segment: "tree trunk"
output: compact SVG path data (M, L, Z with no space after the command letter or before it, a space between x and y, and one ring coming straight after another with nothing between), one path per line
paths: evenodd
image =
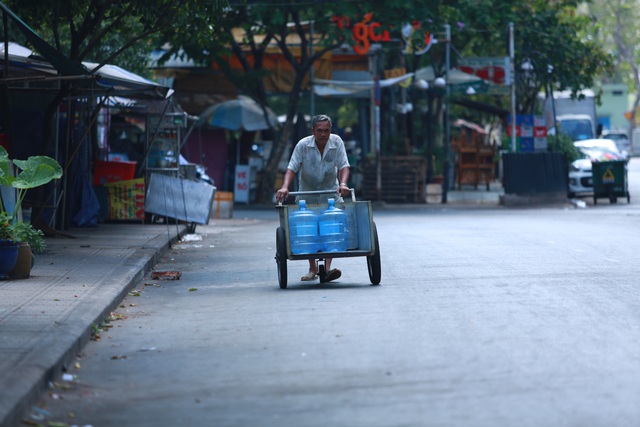
M290 93L287 114L287 118L283 128L273 146L265 169L263 175L261 192L262 200L266 203L270 203L273 199L274 194L276 190L275 187L276 178L279 173L278 166L293 132L293 120L297 113L297 108L299 103L301 84L304 76L296 75L292 89ZM304 120L303 115L297 118Z

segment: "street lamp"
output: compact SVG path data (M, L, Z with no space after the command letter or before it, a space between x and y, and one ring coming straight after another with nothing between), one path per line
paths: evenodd
M442 204L447 203L447 195L449 187L451 181L449 176L450 174L450 142L449 119L449 88L445 79L441 77L439 77L434 80L434 85L439 92L445 91L443 106L444 113L443 118L444 135L443 144L443 174L442 197Z
M556 115L555 100L553 92L553 67L551 64L547 64L547 69L549 77L549 87L551 99L552 107L553 119L553 123L554 127L555 137L558 138L558 133Z
M526 98L530 89L535 87L535 66L529 58L527 58L522 62L520 67L524 81L522 93L522 97ZM531 109L531 113L533 113L534 104L532 101Z
M422 108L421 111L425 117L423 123L425 127L422 131L423 135L426 136L426 152L427 168L426 183L430 183L433 173L432 148L431 111L432 113L432 98L431 93L432 89L429 83L424 79L418 79L414 84L417 90L426 93L426 107Z
M526 58L524 62L521 65L521 69L526 79L528 80L532 77L534 69L534 65L533 64L529 58Z
M433 162L433 141L432 122L434 118L433 115L433 95L441 94L446 85L446 79L439 77L434 79L431 83L423 79L419 79L413 84L416 88L426 93L427 99L427 105L422 111L425 115L424 124L425 128L424 133L426 137L426 148L427 170L426 183L431 183L433 176L433 171L434 167Z

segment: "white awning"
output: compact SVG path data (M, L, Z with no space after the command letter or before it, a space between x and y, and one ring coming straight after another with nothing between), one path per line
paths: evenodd
M336 97L343 97L366 98L371 97L371 91L375 85L375 80L369 80L352 81L344 80L336 80L314 79L314 93L319 96ZM388 79L379 80L380 88L391 86L405 81L413 77L414 73L408 73L404 75Z

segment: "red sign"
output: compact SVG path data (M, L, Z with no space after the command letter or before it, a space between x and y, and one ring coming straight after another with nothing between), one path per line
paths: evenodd
M547 131L546 127L540 127L536 126L535 128L534 126L534 137L537 138L546 138L547 136Z
M522 132L521 127L520 125L516 125L516 137L520 137ZM510 124L507 128L507 135L510 136L511 136L512 131L512 127Z
M355 24L352 29L352 36L355 43L353 47L354 51L359 54L365 54L369 51L371 42L389 42L391 40L388 30L380 31L381 24L377 22L371 22L373 14L371 13L366 13L362 21ZM340 29L350 26L350 19L347 17L337 17L332 17L332 22L335 22Z
M460 66L459 69L463 72L474 75L483 79L483 80L487 80L497 84L504 84L506 75L505 70L503 67L492 66L477 68L466 66Z
M463 72L469 74L474 75L493 84L504 85L510 84L511 78L509 71L509 57L475 57L473 58L465 58L459 61L458 69Z

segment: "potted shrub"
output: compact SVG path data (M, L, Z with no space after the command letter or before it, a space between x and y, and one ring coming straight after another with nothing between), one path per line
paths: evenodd
M0 212L0 279L4 279L9 278L9 274L16 266L19 246L15 231L14 226L9 215L4 212Z
M18 220L18 214L22 208L22 203L26 194L27 190L44 185L62 176L62 168L56 160L46 156L32 156L26 160L10 159L6 150L0 145L0 185L10 186L16 190L15 206L11 213L6 211L4 203L0 198L0 232L0 238L17 243L22 242L22 247L29 246L21 251L22 255L18 254L18 264L23 266L28 265L28 272L24 272L25 266L21 270L10 276L17 278L27 277L33 262L32 252L42 252L45 246L42 230L36 230L31 224ZM13 165L19 172L15 177L12 172Z

